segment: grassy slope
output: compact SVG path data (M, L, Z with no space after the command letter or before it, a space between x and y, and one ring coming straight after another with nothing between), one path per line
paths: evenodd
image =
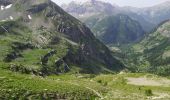
M129 73L113 75L112 74L104 75L99 75L97 76L85 74L68 74L56 76L57 75L51 76L49 76L44 78L32 75L29 75L12 72L8 70L5 69L7 65L4 63L0 63L0 99L29 99L38 99L40 100L44 98L45 99L61 99L65 98L70 99L88 99L93 100L94 98L99 99L103 98L107 100L137 100L135 99L141 100L149 98L145 93L146 90L151 89L153 93L153 97L158 95L162 93L170 95L170 87L154 86L136 86L127 84L127 80L124 78L129 77L138 77L151 76L157 78L159 77L153 75L147 74L137 74Z
M17 73L15 73L5 70L1 69L0 72L0 84L1 82L0 89L0 98L3 99L24 99L28 98L35 99L50 98L50 96L51 94L51 98L55 99L58 98L62 99L67 98L72 98L76 99L85 98L91 98L96 97L96 94L93 93L93 91L90 91L82 86L78 86L70 83L69 82L53 80L49 78L46 78L44 79L40 77L29 75L25 75Z
M9 31L9 33L2 31L3 32L0 32L4 34L0 35L0 45L1 43L0 52L0 61L4 61L4 60L7 56L13 52L19 53L22 56L17 56L16 58L11 60L10 63L11 64L21 65L27 68L32 69L41 69L42 65L41 64L41 57L42 57L54 49L57 50L57 54L54 55L50 57L49 58L51 62L48 62L48 65L52 67L51 63L53 63L60 58L66 55L67 49L67 44L66 40L62 39L59 39L59 41L55 46L51 45L47 45L50 46L52 47L47 47L47 46L45 43L36 45L38 44L36 43L43 40L38 40L37 36L33 32L29 31L29 29L25 27L24 28L20 26L17 27L17 22L12 22L8 21L10 22L0 23L0 24L9 26L12 25L12 27ZM23 50L21 49L20 49L19 45L15 43L19 43L21 47L28 43L31 42L31 45L35 47L31 48L30 49L27 45ZM42 36L41 35L47 38L51 36L47 35L49 36L43 35L49 33L47 32L41 32L40 30L40 35L38 36ZM50 37L52 37L56 34L49 34L53 36ZM34 38L35 36L36 38L36 39ZM15 47L16 49L13 48ZM52 58L54 57L55 59ZM25 34L26 33L28 34ZM42 45L44 46L41 46ZM39 47L40 46L42 47Z

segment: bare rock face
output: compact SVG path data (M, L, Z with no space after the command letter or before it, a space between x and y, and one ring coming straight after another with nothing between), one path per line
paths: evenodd
M110 14L115 14L115 7L108 3L103 2L94 0L88 0L88 1L81 4L81 3L74 2L74 1L67 5L62 5L61 7L70 14L77 18L81 18L79 19L85 18L98 14L107 14L105 15Z

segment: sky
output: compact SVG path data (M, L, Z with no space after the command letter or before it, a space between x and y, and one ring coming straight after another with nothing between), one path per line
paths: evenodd
M156 5L162 3L166 1L170 1L170 0L99 0L102 1L109 2L113 4L115 4L121 6L129 6L142 8L143 7L148 7ZM63 4L64 2L66 4L72 1L72 0L51 0L53 1L59 5ZM77 2L84 1L88 1L86 0L74 0L75 1L79 1Z

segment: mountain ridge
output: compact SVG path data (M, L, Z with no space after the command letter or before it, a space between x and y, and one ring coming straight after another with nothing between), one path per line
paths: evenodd
M144 35L145 33L144 31L138 22L133 20L128 16L120 14L119 14L115 16L109 16L97 21L94 25L95 26L89 26L92 30L96 37L100 39L100 40L106 44L127 44L132 42L136 42L140 40Z
M141 41L135 44L131 45L129 49L127 50L126 50L129 60L124 62L126 62L126 64L130 64L128 66L133 69L134 69L138 72L146 72L153 73L158 75L167 76L169 75L169 71L168 71L170 67L169 68L170 62L169 64L170 58L169 60L170 56L169 54L170 48L169 42L170 43L169 39L170 37L170 32L169 28L170 24L170 20L168 20L161 23L150 33L146 35L145 36ZM133 63L130 63L131 62ZM136 67L137 66L139 67Z
M80 72L95 73L114 71L121 69L124 67L122 63L114 58L108 48L95 38L91 31L83 24L79 21L73 17L68 14L58 6L54 3L49 0L39 1L41 0L29 0L31 1L23 0L17 0L17 2L12 3L12 7L1 11L1 12L6 14L0 16L0 20L5 20L2 18L8 18L0 24L5 28L1 28L1 34L5 36L10 38L10 40L6 40L6 38L1 38L4 39L0 42L6 41L10 43L9 46L3 45L8 48L11 52L9 52L5 55L5 61L9 61L14 64L14 70L15 67L34 66L40 68L44 73L48 74L52 73L56 73L70 70L72 66L79 66L72 69L79 69ZM32 61L28 58L34 56L28 53L33 52L34 53L38 51L43 52L38 56L44 56L40 58L34 58L36 62ZM22 64L24 60L28 63ZM34 48L29 47L30 43ZM14 19L9 19L10 15ZM16 34L21 34L18 38ZM18 64L25 65L23 66L18 66ZM20 38L26 39L26 41L21 39ZM16 12L14 13L8 13L10 12ZM17 26L19 28L16 30ZM26 32L28 34L23 34ZM17 42L12 42L15 40ZM10 49L12 46L12 51ZM46 52L46 55L43 54ZM7 31L3 30L6 29Z
M105 15L110 14L108 15L113 15L122 14L127 15L133 19L134 20L138 21L142 26L144 30L148 33L161 22L170 18L169 14L168 9L169 6L164 6L170 4L170 2L164 2L166 3L159 4L152 7L141 8L129 7L121 7L114 5L113 5L109 3L106 3L109 5L110 4L110 13L104 13ZM95 14L94 12L93 15L87 15L89 16L83 15L84 16L76 14L76 11L75 13L71 12L68 9L71 8L69 9L73 8L70 6L69 8L69 4L61 7L65 8L63 9L75 17L79 19L83 22L84 22L84 18L85 20L87 16L89 19L89 17L94 15L94 14L99 16L101 15L97 13ZM105 5L103 4L107 2L97 1L95 2L100 2L102 6L102 2L104 7L101 7L100 8L100 9L105 10L104 8L105 6L107 9L107 5ZM86 6L84 5L83 8L90 8L91 7ZM82 7L83 4L81 4L80 8ZM77 11L80 9L76 9L74 9ZM103 14L104 10L103 12L99 12ZM158 9L161 8L163 9ZM67 9L65 9L66 7ZM105 12L107 12L106 10Z

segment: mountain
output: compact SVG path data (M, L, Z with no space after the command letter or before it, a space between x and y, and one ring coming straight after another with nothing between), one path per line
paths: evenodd
M170 40L169 42L170 36L170 22L168 19L168 21L161 23L159 27L157 28L155 32L152 33L141 42L141 45L145 47L144 51L143 51L147 60L150 62L151 66L151 71L156 72L161 72L161 74L168 75L169 73L169 71L168 71L170 67L169 64L170 66L170 56L169 54L170 50L169 46L170 48Z
M101 73L115 73L119 71L125 67L120 61L113 57L109 49L98 40L94 36L90 29L88 28L78 20L68 14L58 6L54 3L49 0L0 0L0 68L0 100L58 100L90 100L103 98L103 94L109 89L104 86L105 85L98 83L94 77Z
M84 22L87 24L90 28L91 26L92 31L94 32L96 37L98 38L106 44L125 44L135 42L139 40L143 37L145 33L141 26L138 22L133 20L129 17L127 15L117 14L119 15L112 16L108 16L101 19L96 20L95 24L92 25L91 23L90 25L87 23L93 22L90 20ZM97 18L96 16L95 18Z
M114 74L118 71L126 67L116 58L112 56L112 54L108 48L95 38L92 32L86 26L76 19L65 12L54 3L49 0L0 0L0 72L0 100L100 100L104 99L111 100L119 99L136 100L154 99L156 98L165 99L169 98L170 91L169 90L169 79L167 78L145 73L125 73L129 70L120 71L122 72L118 74ZM116 72L111 74L107 72ZM162 94L166 94L163 97ZM91 74L84 74L89 73Z
M70 4L66 5L62 5L62 9L63 8L72 15L79 19L87 25L93 32L98 39L107 44L119 44L130 43L134 42L138 40L143 36L144 32L144 31L138 22L125 15L121 14L118 14L121 10L118 6L114 5L116 6L111 5L111 4L100 1L90 1L82 3L78 3L73 1Z
M136 45L128 46L132 49L126 50L128 51L127 55L130 55L128 56L127 65L132 66L138 71L145 72L150 72L152 73L166 76L169 75L170 63L170 20L167 20L158 25L158 27L153 30L154 31L145 36L145 38L141 40L141 42L134 44ZM137 66L139 67L136 67Z
M113 7L110 3L106 3L101 1L91 0L81 3L79 3L75 1L70 2L68 5L62 4L64 5L61 5L62 8L70 14L77 18L82 20L90 17L95 15L102 14L107 14L105 15L111 14L116 11L117 8Z
M1 5L0 26L1 26L0 31L0 62L7 63L12 71L19 71L27 73L32 73L32 72L36 74L41 73L45 75L54 74L77 71L83 73L93 73L108 72L117 71L123 69L124 65L119 61L112 56L108 48L96 39L90 30L86 26L76 19L65 12L58 6L54 3L48 0L13 0L5 1L1 0L0 5Z
M119 13L122 14L127 15L132 19L139 22L143 29L144 31L145 29L145 32L149 33L153 30L151 29L155 29L153 28L157 26L157 24L151 22L151 21L145 18L149 16L144 16L140 14L139 13L144 10L141 8L127 7L122 7Z
M128 15L129 16L133 19L137 19L141 24L144 28L144 29L148 30L148 32L158 25L160 23L166 20L170 19L170 2L168 1L151 7L142 8L128 7L123 7L122 10L123 13Z
M157 6L143 8L127 7L120 7L116 5L113 5L109 3L107 3L100 1L93 1L93 4L92 1L88 1L83 3L78 3L74 1L67 5L63 5L60 7L64 8L65 11L69 13L75 17L79 19L83 22L88 19L93 19L94 16L101 17L100 19L102 19L103 16L108 16L120 14L127 15L132 19L139 22L141 25L144 31L145 31L148 33L154 29L157 25L163 21L164 21L170 18L170 2L166 2L161 4L155 5Z
M156 5L152 7L142 8L144 9L139 9L133 12L140 14L139 15L144 17L145 19L151 23L155 24L156 25L157 25L163 21L168 20L170 17L170 10L169 12L170 8L170 2L169 1L165 2L161 4Z

